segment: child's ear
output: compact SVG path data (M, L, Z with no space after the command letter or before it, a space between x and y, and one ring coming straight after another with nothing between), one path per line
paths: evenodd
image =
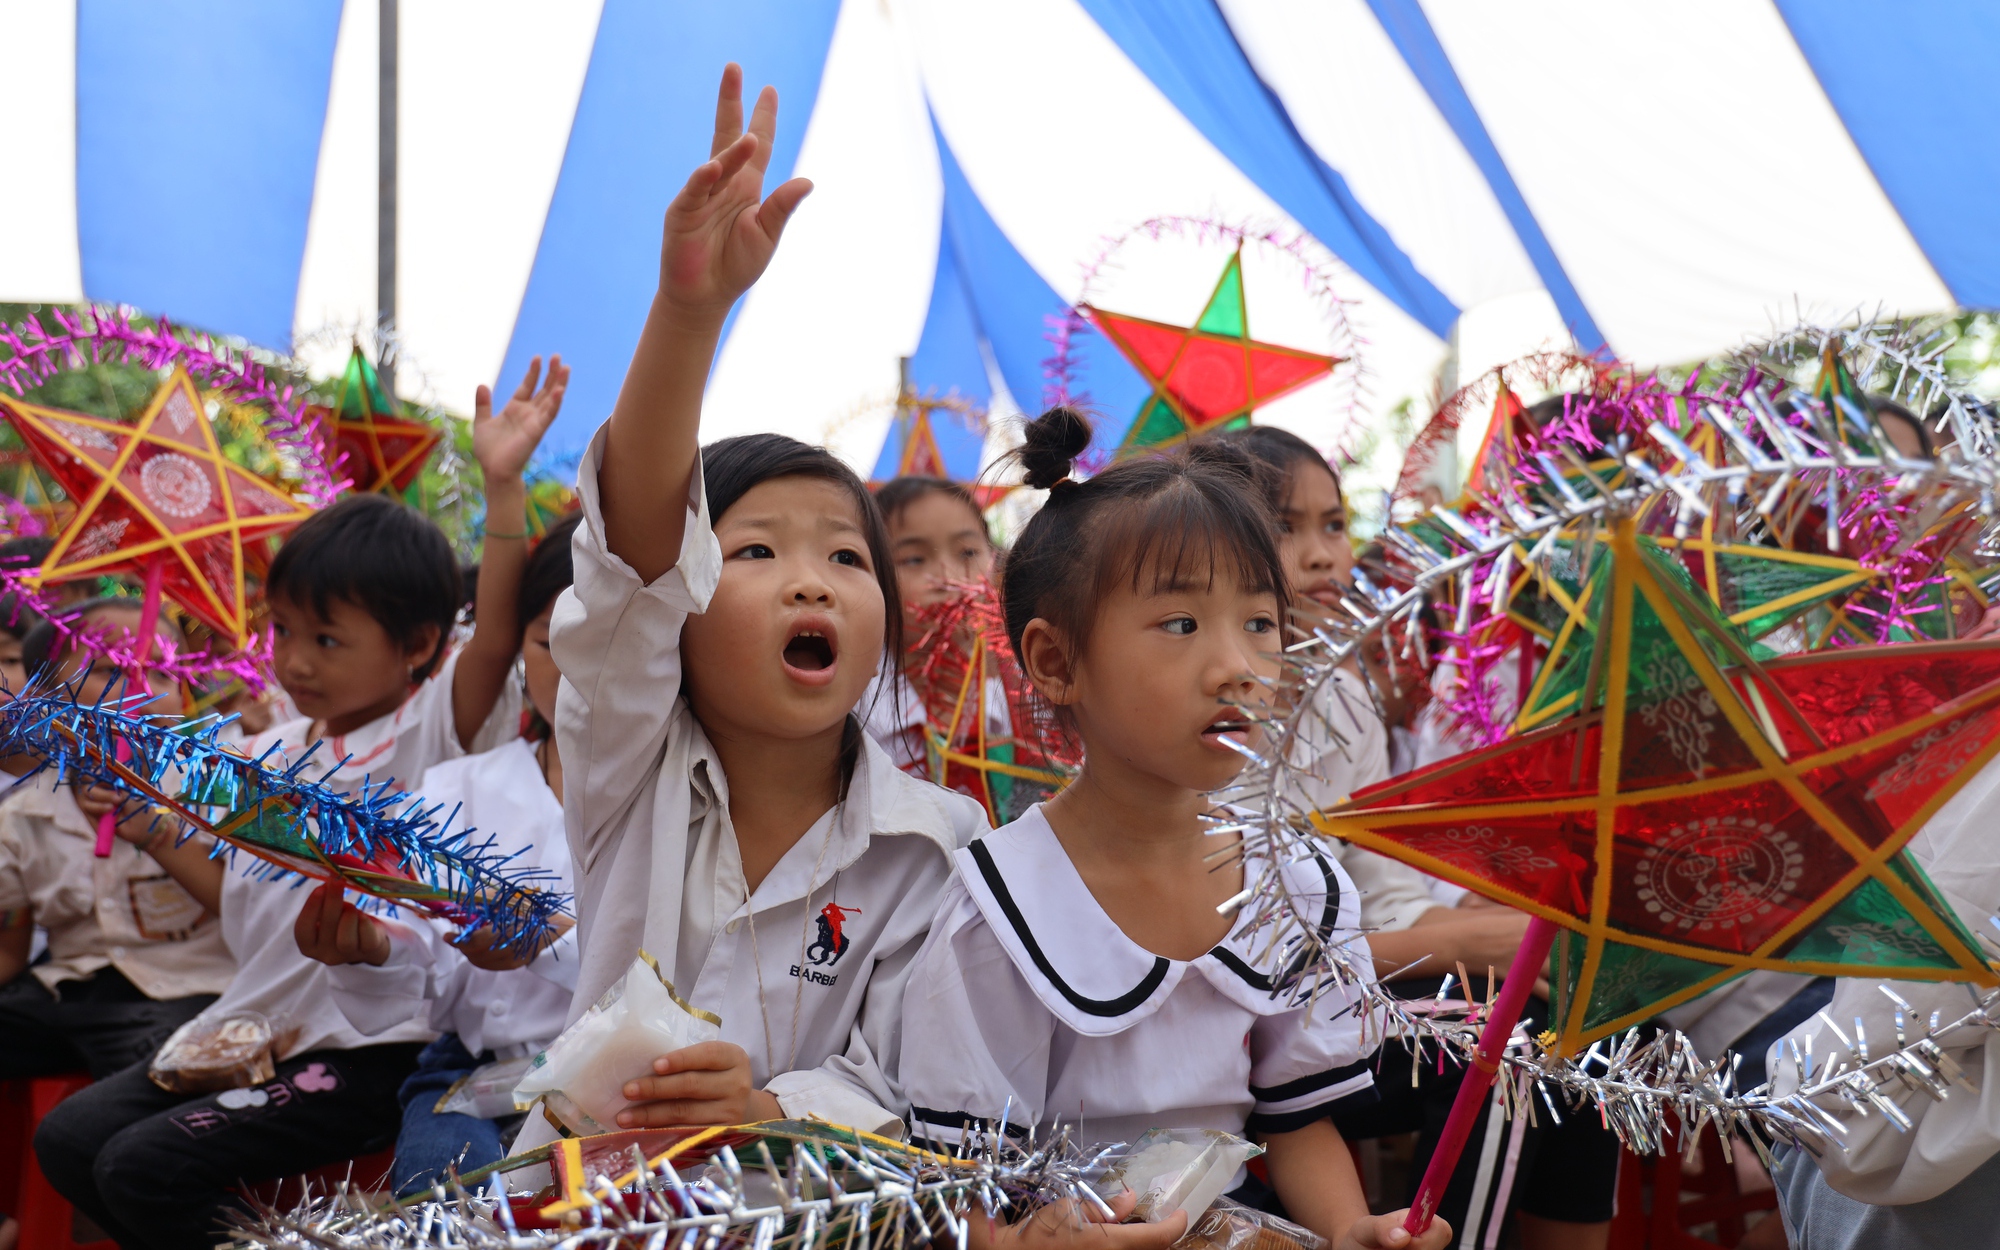
M1065 706L1074 701L1075 674L1073 660L1057 628L1044 618L1035 618L1024 628L1019 657L1023 670L1042 697L1054 706Z
M430 664L437 656L443 641L443 630L435 623L426 623L418 629L404 648L407 664L413 672Z

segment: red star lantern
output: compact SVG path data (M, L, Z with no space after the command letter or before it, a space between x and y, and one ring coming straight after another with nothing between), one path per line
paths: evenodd
M248 643L245 545L286 531L312 513L280 489L224 457L200 396L186 371L177 367L133 425L0 397L0 410L77 507L38 572L44 581L118 572L158 573L160 590L193 616L240 646Z
M1240 249L1232 256L1194 327L1181 327L1084 305L1078 310L1111 341L1153 388L1128 430L1119 454L1176 443L1210 430L1245 425L1256 408L1327 376L1342 359L1253 340L1249 335Z
M1579 648L1577 712L1545 728L1370 788L1313 820L1322 829L1560 925L1551 971L1564 1054L1758 968L1821 975L2000 984L1972 937L1903 849L1931 815L2000 751L2000 643L1938 643L1807 653L1760 663L1669 555L1646 543L1630 519L1618 521L1592 572L1592 645Z
M334 471L350 480L357 491L401 494L407 490L424 467L441 436L434 427L398 416L400 405L385 393L377 371L357 345L352 351L332 408L313 406L307 410L326 427L334 429L335 442Z

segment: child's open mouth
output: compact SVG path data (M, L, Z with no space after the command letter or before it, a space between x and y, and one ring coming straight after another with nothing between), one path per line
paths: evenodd
M1230 751L1231 747L1222 740L1227 736L1239 744L1247 744L1252 728L1250 721L1239 711L1231 710L1220 714L1203 729L1201 736L1206 743L1221 750Z
M782 658L789 676L804 683L818 685L831 680L837 659L837 639L829 623L801 622L787 641L782 653Z

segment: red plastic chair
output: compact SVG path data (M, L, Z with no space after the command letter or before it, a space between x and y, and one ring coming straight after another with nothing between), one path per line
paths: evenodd
M12 1214L21 1224L21 1235L17 1250L115 1250L112 1241L100 1239L82 1242L76 1240L76 1213L41 1173L32 1148L33 1133L41 1121L65 1098L92 1083L87 1075L77 1074L0 1082L0 1210Z
M1746 1216L1759 1211L1776 1211L1776 1190L1742 1191L1733 1167L1724 1159L1718 1135L1712 1127L1704 1131L1699 1144L1700 1172L1684 1172L1679 1150L1659 1157L1643 1157L1621 1150L1615 1210L1609 1241L1610 1250L1706 1250L1717 1245L1734 1248L1746 1233ZM1706 1225L1714 1226L1718 1241L1695 1237L1688 1230ZM1748 1149L1740 1143L1732 1143L1732 1149Z

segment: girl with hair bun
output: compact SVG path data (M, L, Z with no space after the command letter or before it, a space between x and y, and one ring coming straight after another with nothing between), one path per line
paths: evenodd
M1276 656L1290 591L1250 458L1214 441L1120 463L1081 483L1069 475L1092 433L1082 413L1057 407L1029 424L1019 456L1028 484L1051 492L1004 560L1000 581L1009 637L1030 680L1083 744L1082 769L1065 791L955 855L956 871L913 971L904 1006L903 1074L914 1134L948 1150L976 1123L1062 1121L1100 1141L1131 1140L1150 1129L1218 1130L1263 1141L1270 1186L1238 1174L1235 1197L1293 1219L1343 1247L1443 1247L1452 1235L1442 1220L1413 1242L1396 1215L1371 1217L1352 1158L1329 1117L1341 1105L1373 1098L1368 1031L1349 991L1325 990L1311 1003L1271 987L1285 972L1270 940L1248 932L1249 915L1227 908L1259 864L1229 861L1235 837L1207 831L1207 794L1233 780L1260 734L1252 715L1280 671ZM1330 858L1288 868L1301 917L1334 945L1354 939L1358 893ZM1088 1229L1060 1209L1002 1229L971 1221L975 1246L1079 1239L1118 1246L1134 1226ZM1139 1229L1171 1243L1185 1230L1179 1215Z

